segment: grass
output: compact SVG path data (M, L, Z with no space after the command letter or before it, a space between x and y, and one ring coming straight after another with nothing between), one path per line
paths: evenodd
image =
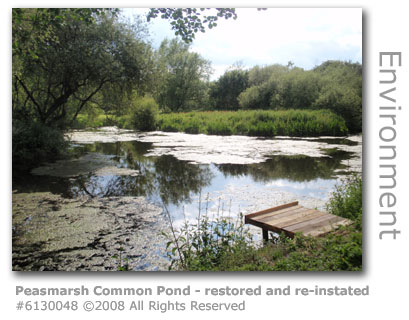
M211 111L162 114L158 116L157 125L158 130L170 132L182 132L196 134L200 133L214 135L234 135L265 136L270 137L279 135L288 136L319 136L323 135L338 136L346 135L348 132L345 122L341 117L327 110L299 110L265 111L258 110L254 111Z
M235 221L219 216L214 220L210 220L207 214L199 215L198 222L191 224L187 223L179 230L172 229L172 235L168 235L169 241L167 245L169 250L169 256L172 261L171 268L178 270L197 271L358 271L362 269L362 235L361 228L362 206L362 181L360 176L355 175L346 179L333 193L328 205L328 211L353 220L355 224L348 226L343 226L322 237L309 237L297 234L293 240L281 235L262 247L258 246L252 241L252 237L244 223L242 217Z
M299 137L310 136L320 136L324 135L333 136L345 136L348 132L345 122L341 117L327 110L284 110L282 111L248 110L246 111L211 111L176 113L165 113L156 115L156 119L149 128L152 130L158 130L168 132L182 132L192 134L227 135L239 135L272 137L277 135L284 136L295 136ZM121 128L134 129L131 115L119 117L112 116L108 117L102 114L97 115L92 117L84 114L79 114L74 125L75 129L96 128L111 125L115 125Z
M131 116L123 116L119 117L115 116L109 116L109 117L104 114L100 114L95 116L89 116L86 114L79 114L76 119L73 125L73 129L94 129L105 126L112 126L114 125L120 128L124 128L131 129Z

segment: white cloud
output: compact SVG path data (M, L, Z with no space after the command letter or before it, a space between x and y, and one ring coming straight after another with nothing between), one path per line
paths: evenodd
M327 60L334 59L358 61L362 61L362 14L361 9L320 9L310 8L306 9L294 8L270 8L265 11L258 11L253 8L236 10L239 18L235 21L221 21L217 28L202 34L198 35L193 45L193 50L197 51L216 65L230 63L240 60L250 67L257 64L261 65L275 63L285 64L291 60L299 67L310 68Z
M232 65L228 64L224 65L225 64L219 64L215 65L212 65L213 70L212 79L216 79L218 78L225 73L225 71Z
M228 67L238 61L242 61L246 67L276 63L286 64L290 59L297 66L309 69L327 60L337 59L342 60L362 61L362 10L358 8L270 8L264 11L259 11L254 8L238 8L237 13L237 20L220 19L216 28L197 34L192 46L192 50L199 53L205 58L211 61L215 71L211 79L216 79ZM158 45L163 38L173 36L169 22L156 18L152 24L151 28L154 38L154 44Z

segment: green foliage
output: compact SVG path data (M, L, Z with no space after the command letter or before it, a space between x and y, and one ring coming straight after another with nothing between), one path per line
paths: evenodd
M307 237L299 235L292 241L285 240L278 244L283 252L283 256L275 261L271 269L273 271L358 271L362 269L362 237L361 233L356 231L351 228L344 228L320 238ZM271 243L270 248L274 249L276 246ZM272 249L267 248L266 253Z
M234 69L226 72L215 82L211 85L210 90L210 98L212 101L211 103L215 109L220 110L237 110L239 106L238 97L248 86L248 71L239 69Z
M149 81L151 65L151 47L143 41L144 35L140 28L133 28L118 21L117 17L108 10L106 14L94 15L94 10L80 9L19 9L19 14L13 15L13 29L17 30L13 36L13 43L17 43L13 55L13 118L24 116L51 126L68 127L76 117L97 95L107 85L125 88L131 86L142 91ZM27 45L21 45L21 40L26 38L27 33L31 39ZM83 15L92 15L92 19L85 19Z
M322 108L323 106L342 116L345 120L351 132L362 132L362 65L357 63L334 61L328 61L315 68L312 72L319 76L322 84L319 96L313 104L313 108Z
M130 120L132 128L139 131L151 131L155 130L156 126L158 110L159 110L158 106L154 99L150 97L139 97L134 103L131 113L131 118Z
M92 128L94 129L108 125L107 124L107 119L106 115L102 114L97 115L83 114L79 114L76 119L72 124L72 128L77 129L85 129Z
M272 64L274 65L260 66L256 66L250 69L249 72L249 86L257 86L267 82L271 80L272 79L277 79L281 77L283 75L289 72L289 66L285 66L278 64Z
M100 127L105 126L107 122L107 118L103 111L99 108L97 104L91 103L85 106L81 113L78 114L75 120L71 123L71 128L77 129L96 128Z
M327 210L331 213L335 215L350 219L354 221L357 228L360 230L362 225L362 178L358 175L353 175L347 177L342 183L336 186L335 190L332 194L330 199L327 205Z
M190 251L186 244L182 249L182 256L186 258L186 263L182 264L180 260L173 255L173 268L191 271L360 271L362 267L362 234L350 228L344 228L338 231L321 238L306 237L299 235L290 240L283 235L275 241L267 243L264 247L258 247L243 239L229 245L220 243L212 244L213 250L202 249L197 252L192 244L197 244L190 238ZM194 233L190 233L190 237L195 237Z
M13 120L12 127L12 159L13 165L26 169L30 168L35 165L43 161L56 159L62 155L67 145L62 131L58 129L46 126L44 124L33 122L24 122L17 120Z
M277 65L274 65L261 68L257 66L251 69L249 73L249 81L252 85L245 91L241 93L239 97L240 107L244 109L311 109L313 102L317 99L319 92L319 77L314 73L298 68L291 68ZM321 109L327 109L324 105Z
M290 64L286 66L279 65L261 66L252 67L248 72L248 88L241 92L238 97L240 109L271 109L275 110L286 109L328 109L344 118L350 132L362 132L362 65L355 63L336 61L327 61L312 70L306 71L300 68L294 67Z
M348 62L329 61L309 71L294 67L291 62L286 66L281 65L257 66L248 70L230 68L219 80L209 84L210 62L190 50L189 45L176 39L164 41L155 53L147 40L147 28L138 18L133 26L120 21L117 9L15 8L12 12L13 49L12 74L12 113L13 121L28 123L31 129L35 125L62 129L94 127L109 125L146 130L155 130L156 105L153 100L134 107L134 101L147 93L152 94L162 113L197 110L244 110L235 114L231 113L163 114L159 116L158 125L161 130L227 135L234 134L261 136L287 135L292 136L343 135L348 132L360 132L362 124L362 65ZM195 33L215 26L218 18L236 18L235 11L230 8L217 8L215 15L200 16L205 9L180 8L150 9L149 18L161 17L170 20L174 29L187 43L193 39ZM261 111L243 111L248 110L278 110L275 114ZM319 111L296 111L290 109L315 109Z
M39 58L38 54L42 43L61 40L58 36L56 31L64 26L67 20L79 22L80 21L86 24L90 24L95 23L97 17L109 14L117 15L118 9L79 8L66 9L62 8L38 8L34 9L13 8L12 13L12 25L13 39L12 43L13 55L29 56L35 59Z
M157 126L159 130L173 132L177 131L189 133L198 133L224 135L239 135L266 136L270 137L278 135L293 136L317 136L324 135L339 136L347 134L347 129L342 118L326 110L287 110L283 111L226 111L222 112L218 111L160 114L158 118L158 124Z
M265 66L264 67L256 66L249 70L249 88L241 93L238 98L240 107L242 109L279 109L282 107L274 101L279 98L278 86L283 76L287 74L290 70L288 67L276 64L273 65Z
M239 217L238 221L233 221L225 217L218 217L214 219L210 219L207 213L199 218L196 223L189 223L185 221L184 226L171 235L165 234L168 238L167 247L169 255L172 261L171 268L180 269L185 269L191 271L208 271L213 270L224 263L224 260L232 254L237 254L237 251L244 251L252 237L242 222L242 216Z
M202 58L199 54L189 51L189 45L175 39L170 41L165 38L156 54L157 74L154 91L154 96L159 105L162 110L181 111L197 109L203 104L207 97L207 83L210 72L210 62Z
M270 102L273 92L270 87L268 82L258 86L253 86L248 88L239 95L238 98L239 104L241 109L255 109L257 110L270 108Z
M358 90L346 86L334 85L326 85L321 91L320 95L314 103L313 106L316 108L321 108L325 105L334 112L342 116L345 120L351 132L361 132L362 128L362 99Z
M312 105L319 95L320 86L319 85L319 77L314 73L298 68L293 68L291 71L283 75L278 83L277 94L271 101L271 105L276 108L291 109L308 109L312 108ZM319 109L327 109L327 106L323 106Z
M207 15L202 16L200 13L211 8L151 8L147 16L148 21L159 16L163 19L171 20L172 30L175 30L175 36L180 36L187 43L192 42L195 37L195 33L199 32L205 32L206 26L210 29L217 26L216 20L223 17L226 19L232 18L235 20L237 16L234 8L215 8L216 12L216 15Z

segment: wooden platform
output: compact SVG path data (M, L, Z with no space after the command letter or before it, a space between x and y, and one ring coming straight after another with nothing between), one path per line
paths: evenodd
M245 218L245 223L254 225L263 229L263 237L266 241L268 238L268 231L272 231L280 234L283 232L289 237L293 238L296 233L300 232L305 235L318 236L329 232L338 226L350 224L350 220L324 212L312 209L309 209L299 205L297 201L246 215Z

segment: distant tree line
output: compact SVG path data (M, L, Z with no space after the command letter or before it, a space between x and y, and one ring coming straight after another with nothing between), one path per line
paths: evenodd
M261 109L275 110L296 109L328 109L344 118L348 127L351 132L360 132L362 125L362 65L358 63L335 61L327 61L309 71L294 66L290 63L286 66L280 65L255 66L249 70L235 69L225 72L217 81L210 83L209 94L209 105L218 110Z
M12 10L12 107L13 129L13 160L34 161L58 154L63 147L63 131L74 126L79 117L85 116L91 119L103 114L106 121L121 119L126 122L148 124L152 116L157 113L203 110L233 110L256 109L280 110L287 109L328 109L344 118L351 133L361 131L362 95L362 67L359 63L328 61L308 71L294 66L290 62L287 66L279 65L256 66L248 70L236 65L230 68L216 81L210 81L211 63L190 49L189 39L193 40L195 32L216 26L217 17L236 18L233 9L219 10L216 16L201 16L199 11L162 10L149 12L150 19L160 14L173 22L176 31L184 34L181 39L165 39L157 50L150 43L148 26L138 18L132 24L124 20L118 9L43 9L17 9Z

